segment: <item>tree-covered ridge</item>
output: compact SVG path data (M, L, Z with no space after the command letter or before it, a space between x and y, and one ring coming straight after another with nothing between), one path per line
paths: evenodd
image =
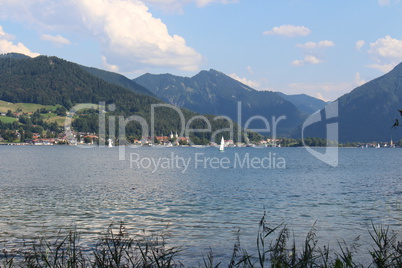
M16 59L27 59L32 58L28 56L23 54L17 53L7 53L5 54L0 54L0 59L2 58L6 58L11 59L9 58Z
M149 91L149 90L142 86L141 86L133 81L122 75L115 73L99 69L91 67L81 66L84 70L99 78L100 78L109 83L129 89L136 93L150 96L155 97L155 95Z
M63 104L67 109L76 103L97 103L104 100L108 103L117 103L126 104L130 102L139 106L139 102L146 104L161 102L154 98L133 94L128 89L110 84L90 74L82 69L79 65L54 57L39 56L35 58L22 59L6 58L0 58L0 99L11 102L30 103L35 103L47 105Z

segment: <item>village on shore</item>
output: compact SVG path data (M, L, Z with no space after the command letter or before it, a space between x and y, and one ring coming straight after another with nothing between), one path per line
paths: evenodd
M303 141L301 139L281 138L269 138L251 142L236 142L232 139L224 140L224 147L301 147L305 146L316 147L324 147L328 146L332 147L336 146L340 147L375 148L391 148L402 147L402 141L394 143L392 139L388 142L378 142L362 143L356 142L352 143L338 144L318 138L308 138ZM0 145L33 145L37 146L62 145L91 145L96 146L100 144L108 146L116 146L120 145L118 139L99 139L99 135L94 133L76 132L71 132L69 136L65 133L58 134L57 137L44 137L38 133L32 133L32 138L21 141L21 135L16 131L16 137L18 142L11 142L5 141L0 135ZM141 139L130 139L128 145L139 146L189 147L194 146L198 147L202 146L207 147L216 147L220 145L218 142L210 142L207 144L191 144L188 137L181 137L176 133L171 133L167 136L161 136L149 137Z

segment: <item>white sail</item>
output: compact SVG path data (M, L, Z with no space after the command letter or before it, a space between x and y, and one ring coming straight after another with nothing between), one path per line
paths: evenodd
M112 139L108 139L108 147L113 147L112 143Z
M223 136L222 136L219 150L222 151L224 151L224 146L225 144Z

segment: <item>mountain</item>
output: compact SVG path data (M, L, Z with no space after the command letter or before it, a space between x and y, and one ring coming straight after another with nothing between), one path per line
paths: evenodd
M326 102L322 100L315 98L305 94L302 94L288 95L281 92L275 92L285 99L291 102L302 112L309 115L325 107L329 102Z
M161 104L165 103L154 97L138 94L129 89L108 83L86 71L78 64L55 57L39 56L34 58L16 57L6 57L0 57L0 100L15 103L33 103L45 105L62 105L68 110L78 103L95 103L104 102L108 104L115 104L115 109L112 113L107 107L108 116L113 115L118 122L117 116L139 116L145 119L150 127L151 109L151 104ZM160 135L181 130L181 119L177 111L171 108L157 108L154 115L155 129L155 134ZM93 112L89 112L75 121L78 130L95 132L99 131L99 116ZM141 137L141 126L136 122L132 122L126 126L127 135L134 137ZM227 127L227 122L215 122L210 118L213 131ZM185 109L180 109L186 121L196 114ZM206 133L196 134L201 142L210 138L210 134ZM201 122L194 122L195 128L205 128Z
M0 99L5 101L12 102L34 103L48 105L60 104L69 109L73 104L80 103L97 103L101 101L122 103L127 102L156 103L160 103L160 100L147 96L137 94L128 89L108 83L105 81L94 76L76 64L56 57L39 56L34 58L14 57L8 57L0 58Z
M397 109L402 109L402 62L388 73L365 84L356 88L349 93L342 96L337 100L339 115L337 119L339 126L339 142L353 142L360 141L365 142L380 141L401 140L402 138L402 129L391 129L395 119L399 119L400 114ZM313 124L305 129L305 137L326 137L326 122L323 121ZM320 114L325 118L325 111L321 109Z
M267 91L258 91L218 71L212 69L208 71L203 71L192 77L183 77L166 74L155 75L151 74L145 74L135 79L135 82L145 87L161 99L176 106L183 107L198 113L205 114L224 115L229 117L236 122L241 119L243 128L247 120L254 116L261 116L267 119L270 124L270 133L263 133L267 135L272 134L272 117L286 116L286 119L279 122L278 127L277 134L287 134L303 121L304 118L301 112L290 102L273 92ZM259 119L253 121L248 128L251 129L260 129L265 128L265 123ZM241 111L238 111L238 102L241 102Z
M145 88L139 85L133 81L122 75L115 73L91 67L88 67L80 65L81 68L95 76L109 83L129 89L136 93L156 97L155 95Z

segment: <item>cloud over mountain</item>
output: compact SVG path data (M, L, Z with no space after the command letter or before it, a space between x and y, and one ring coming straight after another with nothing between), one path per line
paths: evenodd
M373 43L370 43L370 48L368 51L369 54L371 54L376 63L368 66L379 70L385 73L389 71L394 67L400 62L402 61L402 40L394 39L388 35L383 38L380 38Z
M35 57L40 55L39 53L35 53L26 47L23 43L19 42L16 44L12 41L15 37L9 34L4 31L2 26L0 26L0 54L13 52L20 53L24 54L31 57Z
M128 72L157 66L192 71L198 70L202 57L196 50L188 46L184 38L178 35L171 35L168 31L167 27L161 20L154 17L143 2L137 1L111 0L107 1L99 0L85 0L69 1L55 3L50 0L33 0L28 2L20 0L6 0L1 4L3 11L0 17L6 17L25 22L39 31L53 31L62 32L68 30L72 30L93 38L99 42L101 51L107 64L118 67L120 71ZM44 38L48 40L67 42L59 37L48 34Z
M235 73L231 74L229 74L229 78L230 77L250 87L256 89L260 87L260 83L259 83L255 81L250 80L246 78L242 78L240 77Z

